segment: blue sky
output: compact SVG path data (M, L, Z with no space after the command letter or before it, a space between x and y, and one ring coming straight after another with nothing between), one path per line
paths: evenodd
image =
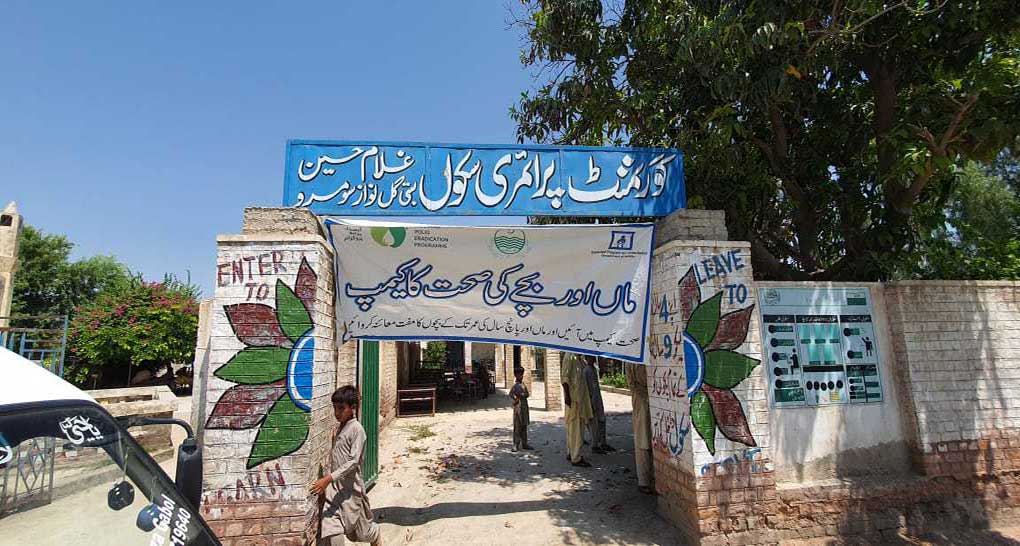
M496 1L444 1L334 2L247 2L156 2L88 3L6 2L0 13L0 207L15 199L27 222L47 232L64 234L77 244L75 256L111 254L150 279L167 272L190 277L210 295L213 282L216 234L239 232L243 207L280 205L285 144L289 138L314 138L496 143L515 142L515 131L507 110L534 81L519 63L520 31L508 28L507 3Z

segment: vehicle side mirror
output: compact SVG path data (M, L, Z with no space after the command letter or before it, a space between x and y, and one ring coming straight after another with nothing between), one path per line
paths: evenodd
M202 485L203 461L202 450L195 438L189 437L182 442L178 449L175 485L177 490L185 499L189 501L196 510L200 508Z
M178 448L175 487L182 496L197 510L200 506L202 483L202 452L191 427L187 422L174 418L131 416L118 419L126 429L135 426L166 424L180 426L186 430L186 438Z

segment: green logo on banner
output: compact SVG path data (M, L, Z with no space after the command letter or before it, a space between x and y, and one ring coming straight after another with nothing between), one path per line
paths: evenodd
M494 236L494 243L497 249L504 254L511 255L520 253L524 249L526 242L525 232L521 230L497 230Z
M371 236L376 242L382 246L396 248L402 245L406 238L406 229L402 227L372 227L370 231Z

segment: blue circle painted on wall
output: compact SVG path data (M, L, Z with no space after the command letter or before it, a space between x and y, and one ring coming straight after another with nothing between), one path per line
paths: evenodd
M688 384L687 394L690 398L701 386L704 379L704 367L705 360L704 353L693 338L686 333L683 333L684 360L686 379Z
M312 385L315 343L311 328L296 342L291 350L287 373L287 387L289 395L297 406L305 411L310 411L313 391Z

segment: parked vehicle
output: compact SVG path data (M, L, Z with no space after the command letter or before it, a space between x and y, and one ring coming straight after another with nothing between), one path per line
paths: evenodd
M116 419L86 393L29 360L0 347L0 535L3 543L43 545L85 544L92 545L216 545L220 544L198 512L202 475L201 452L187 424L173 419ZM176 483L126 430L134 425L183 425L189 433L177 452Z

